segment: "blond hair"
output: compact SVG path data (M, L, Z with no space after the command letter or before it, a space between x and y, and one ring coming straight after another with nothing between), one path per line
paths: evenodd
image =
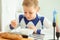
M28 7L32 6L37 7L38 5L38 0L23 0L22 6L23 5L24 6L28 6Z

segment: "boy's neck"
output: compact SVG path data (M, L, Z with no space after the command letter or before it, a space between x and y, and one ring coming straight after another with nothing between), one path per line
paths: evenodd
M34 19L30 19L33 20L36 18L37 14L32 18ZM30 21L30 20L29 20L29 21Z

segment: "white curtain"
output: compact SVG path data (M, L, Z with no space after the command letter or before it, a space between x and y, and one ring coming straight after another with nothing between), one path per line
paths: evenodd
M19 7L21 10L21 6L22 0L2 0L2 31L6 30L4 29L6 26L6 25L10 24L11 20L15 19L15 16L16 12L18 9Z

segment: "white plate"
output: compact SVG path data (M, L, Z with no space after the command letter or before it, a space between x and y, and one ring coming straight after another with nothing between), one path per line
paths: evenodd
M25 35L29 35L33 34L33 30L29 29L21 29L19 30L12 30L11 32L13 33Z

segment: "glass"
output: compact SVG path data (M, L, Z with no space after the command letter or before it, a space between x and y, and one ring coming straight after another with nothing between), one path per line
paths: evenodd
M60 14L58 13L56 17L56 34L57 40L59 40L60 34L60 17L59 19Z

